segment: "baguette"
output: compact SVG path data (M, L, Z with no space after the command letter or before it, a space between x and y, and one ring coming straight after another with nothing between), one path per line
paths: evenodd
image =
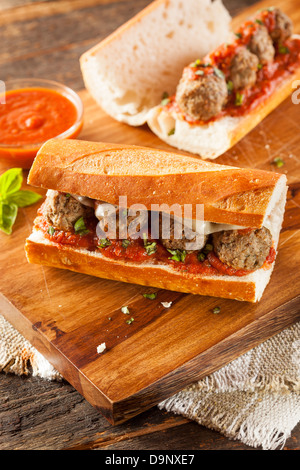
M32 232L26 242L25 250L28 262L59 268L108 279L194 294L213 296L252 302L259 301L271 277L283 218L287 192L286 179L284 175L258 170L243 169L206 162L198 159L142 147L69 140L52 139L44 144L38 153L29 174L28 181L30 185L48 189L47 197L38 213ZM130 241L134 255L137 247L142 256L138 259L126 254L129 248L122 249L119 241L109 241L109 246L95 238L98 231L86 231L76 234L76 223L69 229L59 227L58 216L60 211L66 211L61 219L65 223L73 206L76 220L85 210L94 218L97 213L90 206L97 207L97 200L117 206L120 196L127 196L128 208L132 204L143 204L147 211L151 211L153 204L177 204L183 209L185 204L204 204L204 220L208 227L215 227L208 230L208 237L214 237L213 231L221 233L232 233L238 228L254 233L261 230L268 230L272 239L273 261L253 271L230 270L218 271L200 258L193 258L193 264L187 265L185 259L176 260L167 253L177 254L180 250L166 250L160 240L154 246L160 250L148 252L140 240ZM215 262L215 254L210 251L206 258ZM78 197L81 202L86 201L87 208L78 203ZM56 203L50 205L54 193ZM217 259L217 270L221 262ZM190 270L192 265L197 271Z
M83 54L80 59L81 68L86 88L106 113L117 120L134 126L138 126L146 123L148 111L159 103L164 92L174 93L184 66L199 55L204 55L229 37L230 16L220 0L156 0L107 38Z

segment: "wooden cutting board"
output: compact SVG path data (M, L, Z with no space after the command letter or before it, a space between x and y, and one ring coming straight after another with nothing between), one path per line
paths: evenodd
M13 233L10 237L1 233L0 313L36 347L78 391L112 423L118 424L142 412L197 380L215 371L256 345L300 319L300 118L300 106L288 99L249 135L223 156L217 159L218 163L275 171L273 159L280 156L286 164L278 170L287 174L289 185L288 201L275 270L261 302L253 305L236 301L189 295L99 279L66 271L27 264L24 252L25 239L29 235L38 206L20 209ZM168 146L156 138L146 126L137 129L116 122L101 111L85 90L81 94L85 107L85 125L80 138L86 140L129 143L171 150ZM296 32L300 32L300 16L293 1L279 1L274 2L281 7L294 19ZM127 305L134 322L127 324L128 316L121 312L121 307ZM107 349L104 354L97 354L97 346L105 341ZM236 24L258 8L259 4L236 19ZM159 292L155 300L145 299L143 293ZM161 302L172 302L171 308L165 308ZM217 305L221 309L219 315L212 312ZM0 173L6 169L2 164Z

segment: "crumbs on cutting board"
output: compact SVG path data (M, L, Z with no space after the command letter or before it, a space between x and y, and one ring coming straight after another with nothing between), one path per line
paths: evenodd
M106 343L104 342L97 346L97 353L99 354L103 353L106 349Z

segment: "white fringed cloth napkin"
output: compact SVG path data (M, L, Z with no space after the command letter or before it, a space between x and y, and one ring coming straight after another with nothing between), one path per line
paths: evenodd
M300 420L300 322L299 322L243 355L218 371L194 384L159 404L159 408L185 417L195 421L201 425L214 430L233 440L238 440L249 446L266 450L277 450L283 448L292 431ZM61 380L61 376L37 350L0 315L0 371L9 372L19 375L30 374L50 380Z

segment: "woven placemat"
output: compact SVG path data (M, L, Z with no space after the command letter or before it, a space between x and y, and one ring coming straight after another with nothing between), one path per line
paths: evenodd
M187 417L203 426L217 431L231 439L240 441L249 446L266 450L282 449L294 428L300 420L300 322L299 322L246 353L218 371L181 391L158 405L160 409ZM31 374L49 380L61 380L61 376L37 350L0 315L0 370L21 375Z

